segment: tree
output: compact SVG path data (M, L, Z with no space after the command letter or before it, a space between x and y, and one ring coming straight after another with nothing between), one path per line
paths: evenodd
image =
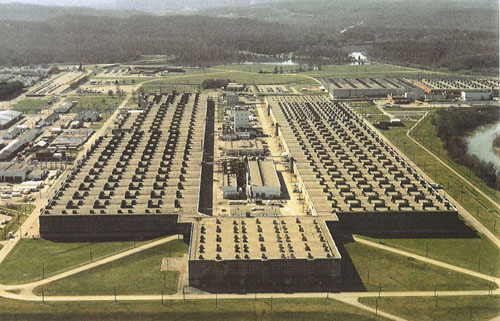
M113 94L113 90L109 89L111 90L108 90L108 95L109 97L113 97L114 93Z

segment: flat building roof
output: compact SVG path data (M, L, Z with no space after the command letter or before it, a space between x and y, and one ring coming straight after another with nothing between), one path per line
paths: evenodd
M233 218L229 217L205 218L195 223L190 254L190 260L214 260L219 261L242 260L304 259L339 259L341 256L331 237L328 229L322 218L304 217L279 217Z
M280 186L280 182L277 173L273 160L249 160L248 163L249 171L252 182L252 185L257 186L271 186L273 187Z

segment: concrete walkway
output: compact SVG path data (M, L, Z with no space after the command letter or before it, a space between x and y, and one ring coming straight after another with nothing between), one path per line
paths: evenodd
M378 292L352 292L330 293L297 293L287 294L283 293L237 294L194 294L188 293L183 295L181 291L172 295L153 294L149 295L116 295L82 296L46 296L42 298L33 293L35 288L76 274L146 250L182 237L178 235L157 240L117 254L67 271L38 281L20 285L0 285L0 297L18 300L30 301L65 302L94 301L145 301L178 300L250 299L291 298L317 298L334 299L391 320L400 321L407 321L402 318L360 303L358 298L367 297L432 297L437 294L433 291L404 291ZM396 254L414 258L421 261L492 282L500 286L500 279L487 275L428 258L356 237L354 241ZM438 296L484 296L500 294L500 288L492 291L485 290L465 291L439 291ZM19 293L13 293L8 291L19 291Z
M73 275L120 259L149 249L159 245L164 244L177 239L182 239L182 235L175 235L157 240L120 253L78 267L49 277L41 280L20 285L0 285L0 296L14 299L39 301L40 297L34 294L33 290L38 287ZM20 290L21 294L15 294L5 291L14 291L16 290Z
M500 248L500 239L498 238L478 220L457 202L452 196L445 192L444 191L444 196L451 201L457 208L460 215L477 231L485 235L496 247ZM420 119L407 131L406 136L416 144L435 158L442 164L460 178L470 185L476 190L479 190L466 179L455 171L431 152L410 136L410 132L420 124L420 123L428 114L428 112ZM409 164L421 175L429 182L435 182L404 153L389 140L386 136L381 134L380 137L403 158ZM366 124L377 133L378 131L370 122L366 121ZM377 105L378 108L384 113L386 113L381 106ZM492 202L492 203L498 207L498 203ZM483 195L490 200L487 195ZM484 193L480 192L482 196Z
M386 318L391 320L400 321L407 321L407 320L388 313L380 310L381 309L375 309L369 306L363 304L358 301L358 298L342 298L344 297L335 299L339 301L367 311L372 313Z
M20 285L0 285L0 296L13 299L38 301L42 298L31 293L35 288L73 275L93 268L140 252L182 237L183 236L177 235L154 241L114 255L67 271L47 278L42 280ZM421 261L492 282L500 286L500 279L487 275L410 253L356 237L354 241L404 256L411 257ZM330 293L328 295L332 298L349 298L372 297L380 296L385 297L432 296L435 295L434 291L394 291L390 292L352 292ZM102 301L115 300L115 296L53 296L44 298L48 301L90 301L97 300ZM291 294L277 293L263 293L257 295L261 298L325 298L327 293L295 293ZM444 296L490 295L489 290L464 291L439 291L439 295ZM161 300L161 295L118 295L119 300ZM255 294L218 294L218 298L225 299L234 299L255 298ZM215 299L215 294L186 294L186 298L191 299ZM164 295L164 299L169 300L176 300L183 299L183 295L179 293L172 295ZM500 289L496 289L491 292L492 295L500 294ZM20 294L9 293L5 291L14 291L21 290Z
M483 279L496 284L500 289L500 279L484 274L463 268L439 261L418 255L391 247L374 242L354 236L353 235L354 240L359 243L363 244L383 250L404 256L411 257L417 260L451 270L457 272L469 275L474 277Z
M435 159L443 166L445 167L455 175L465 182L473 189L478 193L488 200L488 201L499 209L500 209L500 205L492 199L468 180L456 171L437 156L428 149L413 138L410 134L420 123L424 118L428 116L428 113L427 113L418 121L407 131L406 136L414 143L429 154ZM460 214L479 232L485 235L489 239L498 247L500 248L500 239L487 228L478 220L464 208L460 204ZM446 192L446 198L452 199L451 195ZM457 201L455 204L459 204Z

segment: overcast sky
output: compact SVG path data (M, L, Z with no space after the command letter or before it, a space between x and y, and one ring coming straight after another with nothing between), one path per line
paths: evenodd
M73 6L95 6L97 7L105 3L109 3L111 1L103 0L66 0L13 0L0 0L0 3L5 3L18 2L34 4L47 5Z

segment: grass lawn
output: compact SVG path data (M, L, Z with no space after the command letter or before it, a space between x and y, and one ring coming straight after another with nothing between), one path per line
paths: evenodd
M447 193L451 195L455 201L459 202L469 213L473 215L486 227L498 237L500 237L500 217L497 208L489 201L481 195L472 190L468 183L460 178L440 163L431 155L425 151L406 136L407 131L416 123L404 121L404 127L390 127L390 130L378 131L383 135L403 153L409 158L430 177L437 183L441 185ZM477 187L481 189L491 197L500 201L500 193L488 188L474 175L465 167L457 164L448 158L448 154L442 147L441 141L436 135L436 128L432 125L429 117L425 117L411 133L412 137L431 150L436 155L450 166L460 173L470 181ZM358 113L366 118L366 113L358 111ZM374 118L368 118L368 121L374 122Z
M308 78L301 74L260 74L256 72L251 72L227 70L228 71L220 70L214 70L210 73L189 75L168 77L146 83L149 85L160 85L158 84L171 85L175 84L182 85L200 85L206 79L214 78L229 79L236 82L250 85L251 84L308 84L312 85L317 84L314 80Z
M500 314L500 296L495 296L491 297L483 296L440 297L438 292L437 308L435 297L424 297L382 298L378 298L378 306L380 310L414 321L430 321L434 320L447 321L481 321L493 319ZM377 298L361 298L359 301L370 306L375 307Z
M49 99L25 99L11 106L10 109L11 109L23 112L25 114L35 114L46 108L48 100Z
M118 294L160 294L162 290L167 294L172 294L176 293L177 289L178 272L160 272L162 258L168 256L181 256L188 252L188 246L182 241L175 240L170 242L115 261L75 275L43 286L45 295L113 295L115 286ZM34 291L41 295L41 286Z
M356 78L379 77L413 77L419 75L429 75L444 74L400 66L385 64L359 65L353 65L345 64L343 65L323 65L320 71L308 71L303 74L315 77L346 78Z
M247 72L257 73L260 71L267 73L272 73L275 69L275 65L280 70L280 66L284 72L289 71L295 71L299 69L299 65L287 65L265 64L229 64L225 65L221 65L210 67L210 69L215 70L235 70ZM307 65L302 63L302 68L307 70Z
M478 188L490 197L497 201L500 205L500 191L496 191L485 184L476 176L464 165L460 165L448 160L448 153L443 147L440 139L437 135L437 131L436 126L432 124L432 118L438 116L434 115L425 118L412 132L412 137L418 140L423 145L430 150L437 156L448 164L456 171L473 183Z
M126 77L110 75L106 75L100 74L96 76L91 78L91 80L100 80L104 83L102 84L105 85L105 81L108 80L112 81L111 85L115 85L114 81L118 80L120 86L121 85L132 85L137 84L155 79L156 78L150 77L131 77L133 76Z
M453 239L445 238L443 239L380 239L383 244L399 249L420 255L425 257L427 251L427 257L433 259L496 277L500 277L500 250L496 247L486 238L460 239L457 238ZM379 239L375 239L362 236L364 238L379 243Z
M8 238L9 231L10 232L16 232L22 225L26 220L28 216L18 212L13 215L13 216L9 222L9 223L4 226L0 233L0 239L4 240ZM5 211L7 210L2 210Z
M86 243L57 243L45 240L22 239L16 246L7 257L0 265L0 284L19 284L41 279L42 265L44 265L45 275L46 277L89 262L91 250L93 260L105 257L110 255L133 247L133 242Z
M8 321L59 321L85 321L89 320L102 321L165 320L212 321L210 320L232 321L236 320L243 321L257 320L270 321L274 320L321 321L341 320L346 321L363 321L386 320L385 318L375 316L365 311L334 300L316 299L273 299L271 305L271 299L243 300L216 300L203 300L165 301L163 306L160 301L152 302L60 302L56 303L24 302L0 298L0 321Z
M435 282L438 290L475 290L482 289L487 290L490 282L452 271L406 257L381 250L365 245L357 243L347 243L345 247L364 285L368 291L378 291L380 283L382 291L433 291Z
M405 127L392 127L388 130L380 132L384 135L409 158L429 176L437 183L441 185L445 190L471 214L475 216L481 223L500 238L500 219L493 204L486 199L481 194L476 194L466 182L454 174L444 166L438 162L435 158L426 152L406 136L406 132L413 126L414 122L404 122ZM430 130L426 136L421 136L421 141L430 140L432 133ZM448 163L453 167L458 165L454 164L452 160ZM444 150L440 154L445 155Z
M154 82L156 83L149 83L141 85L139 91L143 91L149 93L154 93L158 92L167 93L174 91L174 90L178 92L191 92L196 90L200 90L200 86L198 85L174 85L170 84L158 83Z
M317 77L350 78L379 77L409 77L419 75L434 75L439 73L399 66L386 64L360 65L352 65L348 64L338 65L322 65L321 70L311 71L307 71L308 65L302 63L302 67L305 71L296 74L299 75ZM278 68L282 67L283 71L297 71L300 65L290 66L267 64L229 64L211 67L210 69L217 70L234 70L257 73L261 70L264 72L273 72L276 65Z
M36 206L26 203L23 203L19 204L12 204L8 205L9 207L0 206L0 211L5 211L10 212L14 214L17 212L21 212L27 214L31 214L31 213Z
M70 111L73 113L78 113L89 110L97 110L101 115L101 120L93 125L98 128L111 116L118 106L122 103L125 98L125 95L121 98L116 96L112 97L101 95L103 96L72 96L67 98L66 101L78 101L78 104Z

